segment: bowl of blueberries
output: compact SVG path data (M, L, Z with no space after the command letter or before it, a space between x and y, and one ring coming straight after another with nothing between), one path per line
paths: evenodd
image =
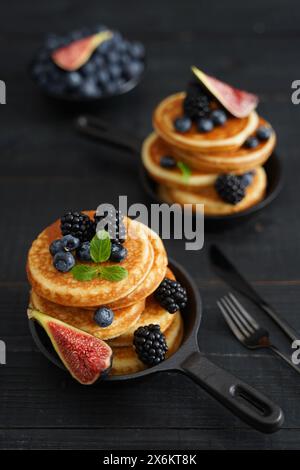
M145 47L141 42L128 40L120 32L112 30L102 25L91 28L86 28L61 35L52 33L47 36L43 45L37 53L30 67L31 76L42 92L49 96L68 101L81 102L95 101L126 93L135 88L142 78L145 70Z

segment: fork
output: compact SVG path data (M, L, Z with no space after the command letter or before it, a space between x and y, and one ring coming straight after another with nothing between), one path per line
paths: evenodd
M270 342L269 332L264 328L259 325L256 321L246 310L232 293L229 293L229 295L225 296L218 301L217 304L225 320L235 337L245 346L250 349L268 349L285 361L291 367L300 374L300 369L284 354L274 345Z

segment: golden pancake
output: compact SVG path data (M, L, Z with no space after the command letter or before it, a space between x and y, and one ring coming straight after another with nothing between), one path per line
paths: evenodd
M113 359L111 375L119 375L132 374L147 368L148 367L139 360L133 346L123 347L116 347L112 346L113 354ZM173 320L170 326L165 332L166 341L168 346L167 358L175 353L181 345L183 336L183 321L180 313L179 312L173 315Z
M194 123L191 130L185 133L180 133L174 129L174 120L183 115L183 103L186 93L182 92L170 96L163 100L157 107L154 112L153 119L153 125L156 131L163 139L173 146L186 150L196 152L214 153L221 151L236 149L240 147L246 139L256 128L258 121L258 117L255 111L252 111L248 117L242 118L229 117L226 123L222 126L215 127L212 131L205 133L198 132Z
M204 204L204 211L205 215L228 215L234 213L243 211L251 207L259 202L264 198L267 184L267 179L265 171L262 166L255 169L255 175L252 182L246 189L246 195L242 201L235 205L224 202L217 193L213 185L203 188L197 192L189 192L166 187L164 186L159 186L158 193L161 199L169 204L178 203L182 205L185 204ZM197 209L194 205L193 210L196 211Z
M135 290L125 297L118 300L112 303L108 303L108 306L113 309L129 306L144 299L154 292L166 275L168 260L166 252L162 241L156 233L148 227L144 226L147 235L151 243L154 255L153 263L150 272L144 280Z
M206 174L198 170L193 169L190 177L185 181L181 171L177 167L173 169L166 169L160 166L160 158L165 155L172 155L172 149L155 133L151 133L145 140L142 147L142 161L147 171L154 180L161 184L180 189L193 191L200 189L202 186L213 185L219 174ZM173 157L179 161L180 159ZM182 162L185 159L181 159Z
M124 246L127 248L128 254L126 258L121 264L128 272L128 277L118 282L114 282L103 279L97 278L90 281L79 281L74 278L71 272L66 273L62 273L56 270L53 265L53 261L49 249L49 244L55 239L60 238L61 234L58 220L43 231L33 243L29 251L27 263L27 272L29 281L32 286L34 291L42 297L55 303L68 306L79 307L90 307L104 305L108 302L113 302L128 295L142 283L150 271L153 263L153 249L146 235L143 224L133 221L130 219L125 219L128 234ZM109 261L102 264L103 266L115 264Z
M146 299L145 309L135 324L122 334L109 342L111 346L115 346L122 347L132 345L134 332L138 327L150 324L159 324L162 332L163 332L169 327L173 320L174 315L170 313L158 304L152 295ZM166 274L167 278L175 280L175 276L168 267Z
M235 150L229 150L225 152L213 154L197 152L198 153L181 150L183 149L173 147L170 151L173 156L179 160L183 161L193 169L193 175L195 170L206 173L244 173L260 165L263 165L273 152L276 142L276 135L273 129L271 136L267 141L259 142L259 144L256 148L250 149L243 146ZM260 117L257 127L262 126L270 127L269 123ZM255 135L256 129L255 130L252 135Z
M121 335L134 325L139 319L145 308L145 301L143 300L129 307L114 310L114 319L111 325L105 328L101 328L94 320L94 310L90 310L78 307L68 307L56 304L41 297L33 291L31 293L30 301L33 307L41 312L64 322L65 323L91 334L100 339L106 340Z

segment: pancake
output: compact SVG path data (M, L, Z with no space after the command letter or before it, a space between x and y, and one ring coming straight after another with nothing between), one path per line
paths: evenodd
M213 184L217 178L219 174L206 174L196 169L191 170L193 172L186 183L179 168L170 169L166 169L160 166L160 158L165 155L169 155L174 156L174 153L170 147L155 133L151 133L145 140L142 147L142 161L147 171L154 180L161 184L180 189L189 190L193 191L201 188L201 187ZM184 159L173 157L179 161L183 161Z
M163 332L169 327L173 320L174 315L170 313L158 304L152 295L146 299L145 309L142 314L139 318L136 323L125 332L119 336L115 338L109 342L110 346L115 346L122 347L132 345L134 332L138 327L150 324L159 324L162 332ZM166 274L167 278L175 280L175 276L168 267Z
M123 347L117 347L113 346L113 359L111 375L119 375L132 374L147 368L147 366L141 362L136 354L133 346ZM169 328L165 331L166 341L169 348L166 357L169 357L177 351L181 344L183 336L183 321L180 313L179 312L173 315L173 320Z
M213 185L203 188L197 192L189 192L166 187L164 186L159 186L158 192L161 199L169 204L178 203L182 205L185 204L204 204L204 211L205 215L228 215L234 213L243 211L251 207L259 202L264 198L267 184L267 179L265 171L262 166L255 169L256 172L252 182L246 189L246 195L242 201L235 205L230 204L225 202L220 198ZM193 210L196 211L197 209L194 205Z
M250 134L255 130L258 122L258 117L255 111L252 111L248 117L242 118L229 117L226 123L222 126L215 127L212 131L205 133L198 132L194 123L191 130L185 133L177 132L174 128L174 120L183 115L183 103L186 93L182 92L170 96L163 100L156 108L153 115L153 125L156 131L163 139L173 146L186 150L196 152L214 153L220 151L230 150L239 148Z
M125 297L118 300L116 302L108 303L108 306L113 309L129 306L144 299L154 292L164 278L166 274L168 259L162 240L155 232L148 227L144 226L144 228L151 244L154 255L154 260L150 272L144 280L135 290Z
M126 222L128 235L124 245L127 248L128 254L126 258L121 264L128 272L128 277L121 281L115 282L97 278L90 281L79 281L73 278L72 272L65 273L61 273L54 268L52 262L52 258L49 252L49 244L55 239L60 238L60 234L59 220L43 231L33 243L29 251L27 263L27 272L29 281L36 293L42 297L53 302L61 305L77 307L90 307L104 305L109 302L115 301L128 295L142 283L150 271L153 263L153 249L146 235L144 225L126 218L124 221ZM103 266L115 264L109 261L102 264Z
M114 310L114 319L111 325L105 328L102 328L97 325L94 320L94 311L76 307L68 307L56 304L41 297L33 291L31 293L30 302L33 307L41 312L64 322L72 326L91 334L100 339L105 340L121 335L134 325L139 319L145 307L145 301L143 300L129 307Z
M193 168L193 175L195 170L210 173L228 173L235 172L244 173L260 165L263 165L273 152L276 142L276 133L273 131L270 138L266 141L260 143L256 148L250 149L243 146L235 150L229 150L225 152L213 154L205 153L184 151L179 148L172 147L171 153L175 158L184 162L192 168ZM262 118L260 117L257 127L262 126L270 126L270 124ZM251 135L255 135L256 129L255 130Z

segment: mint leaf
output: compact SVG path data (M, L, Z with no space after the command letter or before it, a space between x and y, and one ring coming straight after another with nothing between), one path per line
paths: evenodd
M111 252L111 241L108 232L104 230L100 230L93 238L91 241L90 246L90 253L92 260L96 263L100 263L108 260L110 256Z
M187 183L188 182L192 172L189 166L183 162L177 162L177 166L180 170L182 173L183 180Z
M98 272L99 276L107 280L115 282L118 282L124 279L128 276L128 271L124 268L120 266L114 265L113 266L109 266L101 267L98 268Z
M81 281L89 281L94 279L97 275L98 268L94 266L91 266L78 264L73 267L71 271L72 274L75 279Z

